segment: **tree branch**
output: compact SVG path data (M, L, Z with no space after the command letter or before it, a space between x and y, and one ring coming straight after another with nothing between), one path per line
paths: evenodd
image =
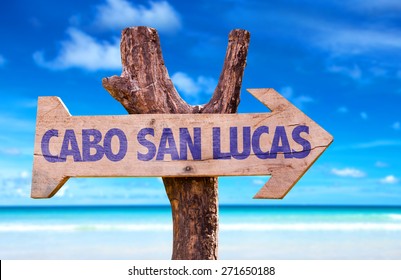
M211 99L204 107L196 106L191 106L182 99L176 90L169 76L165 66L160 45L160 41L156 30L148 27L125 28L122 33L121 54L123 69L121 76L113 76L102 80L103 87L118 101L119 101L130 114L153 113L236 113L238 106L243 74L245 68L250 36L249 31L237 29L230 32L228 45L223 68L217 86Z
M121 52L121 56L123 68L121 77L113 76L102 80L103 87L118 101L122 104L127 111L131 114L170 113L191 113L193 110L192 106L188 105L178 94L169 76L166 68L164 64L159 38L156 30L148 27L136 27L132 28L127 28L122 31Z
M240 93L243 75L245 66L250 38L250 34L247 30L235 29L230 32L228 45L223 68L219 80L218 84L210 101L205 105L201 111L203 113L236 113L240 100Z

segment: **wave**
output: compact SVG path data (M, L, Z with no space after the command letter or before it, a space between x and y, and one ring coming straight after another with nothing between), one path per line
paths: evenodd
M401 214L389 214L388 217L393 220L401 220Z
M244 223L240 223L236 224L220 224L220 230L223 231L401 231L401 223L303 223L281 224L276 223L270 224ZM141 232L151 231L155 232L172 231L172 224L113 224L109 225L105 224L92 224L88 225L76 224L44 225L14 224L0 224L0 232L74 232L97 231L103 232L114 231Z
M395 223L295 223L293 224L230 224L222 225L219 227L223 230L232 231L401 231L401 224Z
M124 224L110 225L102 224L82 225L76 224L54 225L34 225L12 224L6 225L0 225L0 232L73 232L96 231L168 231L172 230L172 225L162 224Z

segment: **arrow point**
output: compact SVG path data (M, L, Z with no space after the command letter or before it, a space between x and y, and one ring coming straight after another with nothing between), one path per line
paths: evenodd
M44 130L44 127L51 125L52 127L52 122L63 120L71 116L61 99L55 96L48 97L38 97L37 120L34 153L34 160L32 177L31 194L31 198L50 198L55 194L68 179L69 178L59 174L60 171L43 163L43 159L40 155L42 154L40 146L41 141L39 132Z
M307 170L309 167L295 166L285 166L287 167L282 167L272 170L271 177L268 181L259 191L254 197L254 199L281 199L285 197L285 196L292 188Z
M269 183L268 181L259 191L253 198L254 199L283 199L288 192L289 192L292 187L293 186L286 187L285 186L284 191L282 187L279 187L273 186L267 183Z
M31 194L31 198L39 199L42 198L50 198L54 196L58 191L67 181L69 177L56 176L53 174L50 175L46 172L42 171L38 172L34 170L32 177Z
M270 109L269 104L271 103L269 99L269 92L274 91L275 91L274 89L270 88L258 88L254 89L248 89L246 90L250 93L257 99Z
M270 199L282 199L331 143L333 141L333 137L326 131L312 120L285 98L272 88L262 88L260 89L247 89L251 94L266 106L274 113L279 116L281 121L295 125L301 124L308 125L313 133L310 152L307 158L303 159L293 159L289 161L289 164L281 167L275 167L275 169L270 171L271 178L254 197L256 199L261 199L265 198Z
M283 111L287 110L288 107L295 108L295 106L293 105L285 98L274 89L272 88L260 88L258 89L248 89L246 90L250 93L257 99L272 111Z
M292 188L298 181L307 171L317 159L324 151L331 142L330 141L327 145L319 147L315 147L311 152L310 156L310 160L306 161L298 161L294 162L290 165L283 166L281 167L277 167L271 171L271 177L268 181L259 191L254 197L256 199L282 199Z
M59 97L53 96L49 96L51 97L39 97L38 100L38 108L37 113L38 117L42 116L51 117L70 117L71 115L65 105Z

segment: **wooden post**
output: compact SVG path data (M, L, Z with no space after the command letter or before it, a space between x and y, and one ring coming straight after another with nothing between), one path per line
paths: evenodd
M223 114L236 113L240 98L240 92L250 37L249 32L237 29L230 32L224 65L219 80L218 84L210 101L205 106L192 106L186 103L178 94L169 76L163 60L158 34L156 30L148 27L135 27L122 30L121 49L121 55L123 68L121 76L113 76L102 80L103 87L132 114L166 113L170 114L207 113L219 113ZM205 260L217 259L218 255L218 182L217 177L200 177L178 178L165 177L163 180L167 194L171 204L173 220L173 248L172 259Z

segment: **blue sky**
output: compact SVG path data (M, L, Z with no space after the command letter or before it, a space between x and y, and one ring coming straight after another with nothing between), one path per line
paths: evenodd
M314 204L401 205L401 117L401 2L397 0L304 1L286 0L275 1L237 0L215 1L157 1L100 0L80 1L18 0L3 2L0 20L0 91L2 100L0 107L0 205L129 204L169 204L161 180L157 178L93 179L70 179L55 198L47 200L33 200L29 198L32 166L37 96L60 96L73 115L103 115L126 114L125 110L101 86L101 78L122 73L119 52L120 31L125 27L143 25L154 27L159 31L165 63L178 90L185 100L192 104L206 103L210 97L220 73L230 30L240 28L250 31L251 40L243 82L239 112L267 112L266 108L245 91L246 88L274 88L281 93L334 136L334 142L284 199L279 201L256 201L251 199L268 177L238 177L220 178L220 204Z

